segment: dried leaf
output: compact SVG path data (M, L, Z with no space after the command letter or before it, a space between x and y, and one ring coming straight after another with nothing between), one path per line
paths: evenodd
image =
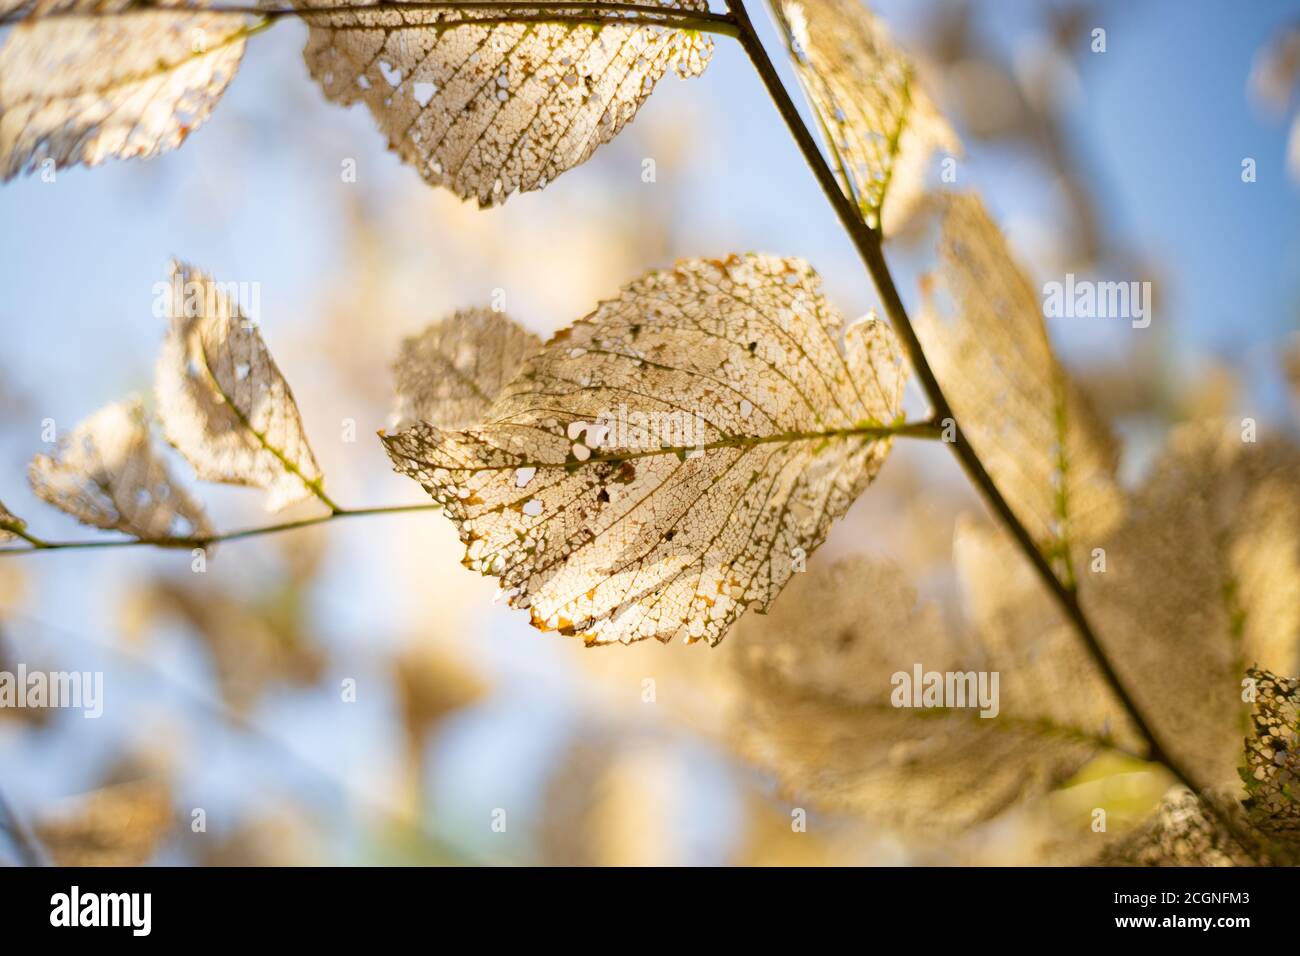
M498 578L512 606L530 608L533 625L599 643L680 636L717 642L747 605L765 609L790 577L794 563L821 544L830 525L871 481L891 447L879 429L898 421L904 372L893 334L875 320L848 327L819 294L819 279L805 262L753 255L720 261L692 260L636 280L587 318L558 334L530 360L489 409L483 427L457 433L422 424L384 440L397 470L419 481L459 527L469 568Z
M448 318L430 325L421 334L404 339L394 370L397 390L396 429L423 421L445 428L466 428L480 423L493 400L529 356L541 348L541 340L501 313L483 307L457 311Z
M917 319L917 332L960 425L1011 508L1066 582L1074 581L1084 557L1121 518L1122 500L1113 480L1118 451L1114 439L1099 421L1053 355L1035 290L1010 253L1004 238L975 195L952 195L945 200L941 250L943 284L953 300L955 315L942 317L931 299Z
M742 751L775 771L785 788L834 809L848 810L899 828L936 833L953 832L993 818L1018 801L1040 795L1073 775L1101 746L1088 723L1081 727L1061 723L1088 707L1087 702L1058 700L1073 695L1080 670L1070 661L1022 647L972 645L949 634L936 607L917 603L915 592L895 566L858 556L800 575L767 617L746 617L738 628L738 671L745 689L738 727ZM919 664L923 673L973 675L999 673L997 714L982 718L981 707L896 707L900 672L911 681Z
M170 327L156 369L156 386L160 415L167 440L180 451L204 480L264 488L270 492L267 507L274 511L312 495L323 498L323 477L310 448L292 392L256 328L218 282L192 267L173 262L170 272Z
M500 23L507 10L369 11L345 14L305 14L315 0L301 5L311 29L305 54L309 69L329 99L347 105L364 99L393 149L430 184L448 187L463 199L476 198L483 208L503 203L513 192L539 189L589 158L599 145L609 141L627 124L671 65L683 78L701 74L713 47L710 39L696 32L646 26L574 24ZM665 10L707 10L706 0L660 0ZM580 1L545 12L591 14Z
M953 544L953 557L969 619L988 658L999 663L1003 698L1047 723L1109 741L1133 753L1142 753L1144 744L1075 630L1065 619L1024 556L1004 533L964 516L958 521Z
M1246 739L1246 759L1241 775L1249 795L1243 803L1255 828L1270 836L1290 841L1300 841L1300 680L1279 677L1267 671L1252 669L1247 673L1256 683L1256 697L1251 736Z
M111 157L150 157L178 147L188 134L205 122L238 68L252 20L245 15L198 12L143 12L111 17L44 17L39 6L34 14L14 27L0 52L0 174L5 180L39 168L49 158L58 169L79 163L94 166ZM96 5L55 3L55 7Z
M892 41L885 26L858 0L783 0L773 5L789 44L799 78L814 109L848 195L855 201L868 224L890 236L905 222L923 195L929 158L937 150L960 155L961 147L957 136L919 85L912 65Z
M1300 451L1279 441L1242 442L1239 423L1198 423L1176 430L1131 504L1129 520L1104 543L1105 573L1087 573L1081 583L1080 597L1116 670L1166 750L1186 765L1199 783L1214 786L1236 780L1242 736L1248 731L1248 709L1242 699L1242 676L1252 663L1276 673L1293 673L1300 664Z
M175 537L206 537L212 532L201 506L173 479L163 459L156 452L143 406L137 399L108 405L74 428L54 457L38 455L29 466L29 480L37 496L86 524L109 530L117 530L144 540L157 540Z
M0 543L15 540L18 536L17 532L26 528L26 522L16 516L6 508L4 504L0 501Z
M1251 866L1270 863L1265 848L1252 839L1236 802L1220 795L1212 796L1217 813L1203 800L1185 788L1179 787L1170 793L1150 821L1105 848L1097 862L1106 866ZM1237 825L1231 828L1224 823L1225 817Z
M175 823L169 787L149 779L105 787L70 801L67 807L38 822L34 828L56 866L139 866L149 862Z

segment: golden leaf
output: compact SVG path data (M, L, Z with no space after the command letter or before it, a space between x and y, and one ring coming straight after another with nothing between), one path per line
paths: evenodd
M307 0L300 8L311 28L304 58L328 98L345 105L364 100L392 148L432 185L446 186L463 199L476 198L483 208L503 203L513 192L540 189L564 172L586 161L598 146L612 139L631 119L670 65L684 78L701 74L712 49L712 40L696 32L651 26L499 22L509 13L498 10L382 10L336 14L309 14L315 0ZM706 0L658 0L666 11L708 10ZM576 1L544 12L584 14L584 4Z
M93 166L108 158L150 157L179 146L188 134L205 122L238 68L251 20L245 15L189 11L138 12L120 16L94 17L89 11L96 4L54 3L53 8L86 6L87 16L46 17L41 5L12 30L0 53L0 176L7 180L52 160L57 169L80 163Z
M786 36L798 74L836 164L847 195L855 201L868 225L891 236L907 219L924 194L928 162L936 149L960 155L959 139L917 82L913 66L893 43L884 25L858 0L780 0L772 5Z
M1247 675L1255 681L1256 697L1251 736L1246 740L1246 760L1241 774L1249 795L1243 803L1255 827L1268 835L1291 841L1300 840L1300 680L1281 678L1267 671L1251 669Z
M872 480L891 448L888 427L898 421L904 373L895 340L884 324L872 320L847 327L820 294L817 274L804 262L752 255L720 261L690 260L632 282L588 317L558 334L528 362L493 404L480 428L453 433L425 423L384 439L396 469L420 482L459 527L469 567L498 579L512 606L530 608L533 625L599 643L680 636L717 642L748 605L765 609L791 576L794 564L821 544L831 524Z
M916 320L917 333L962 429L1015 514L1067 584L1075 579L1079 562L1122 517L1122 499L1113 480L1118 447L1053 356L1035 289L1013 258L1001 233L975 195L955 195L945 198L941 250L943 284L956 314L942 317L932 298Z
M457 311L448 318L432 324L418 335L406 338L394 367L397 392L396 427L400 429L421 420L445 428L462 428L480 424L487 409L505 384L516 374L526 358L541 348L541 340L504 315L484 307Z
M140 780L105 787L69 801L66 806L37 823L34 830L57 866L139 866L149 862L175 823L169 788L164 784L150 780Z
M169 273L170 327L156 369L156 389L165 438L185 456L201 479L262 488L270 491L267 508L274 511L312 495L324 499L323 478L310 447L292 391L266 347L256 325L244 316L220 283L190 266L173 262Z
M204 537L212 533L201 506L173 479L163 459L156 452L143 406L137 399L106 406L75 427L54 456L38 455L29 466L29 480L37 496L86 524L108 530L117 530L144 540L158 540L173 537Z
M745 690L737 726L742 752L775 771L786 790L902 829L938 833L957 831L992 818L1017 802L1043 793L1067 779L1104 745L1091 712L1105 704L1073 699L1076 678L1091 676L1073 660L1035 652L1036 633L1006 635L997 645L961 639L948 631L936 606L918 604L915 592L896 566L855 555L799 576L768 616L745 618L738 627L738 672ZM969 675L976 681L964 706L907 707L918 665L923 674ZM982 708L977 698L980 671L986 674L985 691L993 691L994 708ZM999 673L999 687L991 685L993 672Z
M1271 863L1266 846L1256 840L1243 819L1240 805L1219 793L1200 798L1184 787L1172 790L1151 819L1106 848L1096 862L1106 866L1251 866Z
M1199 784L1209 787L1236 780L1242 736L1248 731L1248 709L1242 699L1242 677L1252 663L1276 673L1295 673L1300 663L1300 455L1293 446L1275 441L1243 442L1238 424L1198 423L1175 430L1144 484L1134 496L1127 522L1104 542L1105 572L1084 575L1080 597L1116 670L1167 751L1190 769Z

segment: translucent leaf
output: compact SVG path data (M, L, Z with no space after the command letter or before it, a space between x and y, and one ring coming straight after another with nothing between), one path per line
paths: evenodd
M1253 824L1263 833L1290 841L1300 841L1300 680L1279 677L1267 671L1252 669L1248 676L1255 681L1256 697L1252 721L1252 734L1246 740L1246 757L1242 775L1249 795L1244 804Z
M95 166L108 158L150 157L174 148L207 119L238 67L252 20L244 15L197 12L151 12L117 16L42 17L40 10L14 27L0 52L0 174L6 180L40 167L49 158L58 169L79 163Z
M541 340L504 315L486 308L463 309L404 340L394 369L397 389L396 427L400 429L422 420L444 428L461 428L479 424L490 405L505 384L515 375L526 358L541 348Z
M1088 553L1120 519L1123 503L1113 480L1118 446L1053 356L1036 290L1013 258L1001 233L974 194L946 197L940 246L942 284L951 299L952 315L942 315L932 295L916 321L918 335L961 427L1009 505L1065 581L1073 581Z
M891 236L906 220L924 194L928 163L936 150L960 155L961 142L916 81L914 68L893 43L884 25L858 0L781 0L773 5L790 46L797 73L813 107L849 197L855 201L868 224Z
M1218 794L1202 799L1185 788L1180 787L1172 791L1149 821L1106 848L1097 862L1106 866L1251 866L1272 863L1265 845L1253 837L1236 802Z
M148 421L138 399L105 406L71 431L53 457L38 455L29 466L29 480L37 496L86 524L108 530L117 530L144 540L158 540L173 537L204 537L212 532L202 508L176 483L154 448Z
M819 293L820 279L804 262L753 255L722 260L688 260L635 281L533 355L493 404L480 428L453 433L425 423L384 440L397 470L419 481L445 508L467 546L466 566L498 578L512 606L530 608L533 625L598 643L681 636L716 643L749 604L764 610L788 580L794 564L821 544L830 525L868 485L888 454L890 442L878 429L898 420L904 373L895 340L882 322L866 321L847 328Z
M798 576L767 616L745 618L737 628L738 669L743 681L743 711L737 723L742 751L775 771L787 790L816 799L820 805L859 813L875 821L905 829L941 833L959 830L992 818L1016 802L1042 794L1074 774L1101 747L1089 721L1080 727L1061 722L1105 703L1076 700L1076 678L1091 678L1074 660L1037 652L1035 645L1011 646L1026 635L998 635L999 645L984 646L984 630L973 643L947 631L937 606L918 604L914 590L895 566L858 556ZM924 673L958 674L999 673L997 715L982 718L981 707L895 707L898 672L913 680L918 664Z
M1280 674L1297 672L1300 652L1300 452L1278 441L1243 442L1239 423L1201 423L1176 430L1131 504L1128 521L1104 543L1105 573L1087 573L1081 582L1080 597L1117 672L1167 750L1189 768L1202 786L1236 781L1243 735L1249 730L1249 709L1242 699L1242 675L1253 664Z
M293 393L266 347L256 326L244 316L223 285L190 266L173 262L170 272L169 297L170 327L156 369L156 391L165 435L205 480L263 488L269 491L268 509L277 510L311 495L323 496L323 478L308 443Z
M1050 724L1111 741L1133 753L1141 753L1145 747L1072 624L1067 622L1024 556L1003 532L963 516L958 522L953 544L953 557L967 614L986 655L1000 666L1003 698Z
M630 120L671 65L683 78L701 74L712 49L712 41L699 33L660 27L580 24L500 23L504 10L427 10L419 11L366 11L361 13L306 15L311 28L305 55L309 69L329 99L346 105L364 100L393 149L429 183L448 187L463 199L476 198L482 207L500 204L514 192L540 189L566 171L586 161L598 146L612 139ZM707 10L704 0L662 0L666 10ZM589 13L580 2L554 8L555 15ZM474 25L479 18L494 21L487 25Z
M0 543L13 540L19 536L15 532L25 528L26 523L8 510L4 504L0 501Z

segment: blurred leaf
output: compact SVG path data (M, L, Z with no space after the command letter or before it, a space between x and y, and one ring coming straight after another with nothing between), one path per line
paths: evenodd
M142 404L136 399L106 406L75 427L61 443L55 457L38 455L29 466L29 480L37 496L86 524L108 530L117 530L144 540L159 540L171 537L203 537L212 533L201 506L174 480L156 451Z
M1084 556L1121 517L1122 501L1114 482L1118 447L1053 355L1036 290L1011 255L1005 240L976 195L950 195L945 201L940 249L943 283L956 315L942 316L931 297L916 322L917 332L965 436L969 440L1007 502L1064 581L1073 582Z
M25 171L37 170L50 158L58 169L79 163L94 166L108 158L150 157L178 147L189 133L204 123L237 70L253 20L245 15L196 12L146 12L100 17L90 14L100 6L90 2L35 3L35 12L12 29L0 53L0 174L6 181ZM87 15L47 17L43 14L68 8L87 11ZM109 3L109 11L125 3Z
M1077 681L1092 677L1075 659L1035 653L1036 647L1015 644L1023 635L1007 635L999 645L972 644L950 635L934 605L918 605L914 590L895 567L856 555L797 577L768 616L745 618L738 627L738 673L746 692L736 725L743 753L775 771L785 790L813 797L824 807L855 812L874 821L911 831L949 833L989 820L1016 802L1042 794L1071 776L1102 746L1091 710L1104 709L1106 702L1075 699ZM999 690L997 715L982 718L980 707L899 707L894 703L899 672L911 679L917 664L926 672L961 674L998 671L1007 684Z
M479 424L492 402L521 367L525 359L541 348L541 340L501 313L483 307L457 311L448 318L430 325L421 334L404 339L394 368L397 393L397 430L422 420L444 428L465 428Z
M1106 848L1096 862L1106 866L1253 866L1270 862L1262 846L1252 840L1236 802L1218 795L1203 800L1181 786L1169 794L1157 812L1148 822ZM1217 813L1212 810L1206 800L1212 800ZM1225 817L1237 826L1231 827L1225 824Z
M404 650L393 662L393 676L399 699L408 744L412 750L418 752L430 731L451 714L471 705L483 695L485 688L474 675L443 652L421 646Z
M463 199L476 198L483 208L503 203L513 192L540 189L564 172L586 161L598 146L612 139L631 119L670 65L684 78L701 74L712 51L712 41L699 33L658 27L587 24L502 23L503 10L393 10L311 15L315 0L306 0L299 6L311 28L305 55L309 69L329 99L347 106L363 99L394 150L430 184L448 187ZM663 0L664 10L708 10L705 0ZM546 12L583 14L585 4L575 1Z
M169 292L170 327L157 365L156 386L160 414L166 439L185 456L201 479L268 489L268 510L278 510L309 496L323 496L323 477L309 445L292 391L265 345L255 324L244 316L220 283L190 266L173 261L170 271Z
M212 659L221 696L235 715L246 716L271 686L281 683L299 686L314 686L323 675L327 657L304 630L306 596L299 585L289 584L287 589L271 588L253 599L192 574L186 578L158 577L127 594L126 605L128 634L139 630L160 617L175 617L188 624L202 642Z
M852 429L884 426L898 420L904 372L893 335L877 320L846 326L820 294L820 279L805 262L750 255L721 261L688 260L635 281L585 319L558 334L532 358L488 410L483 427L457 433L422 424L384 440L397 470L419 481L460 528L468 567L498 578L512 606L530 608L533 626L581 637L588 643L681 637L717 643L749 604L765 609L787 581L802 553L811 553L881 468L891 440Z
M855 201L868 224L890 236L908 217L925 191L925 178L931 155L936 149L959 155L962 149L956 135L918 84L913 66L893 43L884 25L858 0L781 0L773 5L791 49L799 78L815 111L850 198Z
M169 786L156 781L142 780L105 787L69 801L65 807L44 817L35 824L35 831L57 866L138 866L149 862L167 837L175 822Z
M1081 599L1116 670L1168 752L1188 766L1202 786L1237 780L1241 741L1248 728L1248 711L1241 698L1241 677L1252 663L1280 674L1300 671L1300 451L1279 441L1243 442L1239 423L1192 424L1175 430L1132 504L1127 522L1104 542L1105 573L1087 573L1081 582Z

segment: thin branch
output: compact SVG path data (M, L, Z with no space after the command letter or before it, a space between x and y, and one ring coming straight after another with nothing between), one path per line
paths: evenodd
M103 11L72 8L45 13L41 18L106 18L161 12L184 13L188 12L259 16L270 22L285 18L300 18L308 21L352 14L396 13L409 14L472 11L487 14L500 10L501 16L468 17L462 20L406 20L406 26L435 28L469 25L486 26L514 23L586 24L597 25L622 24L668 27L738 37L738 28L730 15L703 11L693 11L644 3L588 2L566 4L536 0L513 2L506 0L420 0L408 3L397 0L381 0L375 3L346 3L317 7L272 6L264 7L248 4L180 5L137 0L127 6ZM30 9L0 15L0 26L15 24L25 19ZM370 29L368 25L349 23L339 28L361 30ZM375 29L393 29L392 23Z
M30 534L23 523L0 521L0 530L9 531L28 542L28 546L0 548L0 556L46 551L142 547L189 550L206 548L214 544L300 529L325 523L336 519L435 510L442 507L435 503L426 503L353 509L334 507L328 513L301 519L205 536L178 536L158 538L92 539L65 541L49 541ZM659 455L689 455L700 450L756 446L781 441L803 441L858 437L892 438L896 436L938 441L942 435L942 425L935 421L903 422L887 426L865 424L849 428L819 432L783 434L757 437L733 436L696 446L669 447L592 456L579 464L584 466L602 462L621 462ZM515 463L508 466L511 470L528 466ZM535 467L549 467L555 463L535 463Z
M1077 632L1109 686L1148 745L1148 759L1163 765L1182 783L1197 794L1206 788L1197 785L1191 773L1168 753L1109 660L1074 591L1063 584L994 483L972 445L965 438L918 339L883 255L881 233L867 225L853 201L845 194L769 58L741 0L725 0L740 29L740 41L815 177L866 267L882 299L884 309L905 346L922 387L932 405L935 421L952 421L955 440L949 443L964 471L1012 536Z
M341 508L328 513L302 519L205 536L182 536L148 539L94 539L63 541L47 541L0 522L0 528L14 532L29 542L30 546L0 548L0 556L32 553L38 551L142 547L146 546L170 549L205 549L216 543L234 541L304 528L343 518L437 510L441 507L435 503L414 504L352 509Z

